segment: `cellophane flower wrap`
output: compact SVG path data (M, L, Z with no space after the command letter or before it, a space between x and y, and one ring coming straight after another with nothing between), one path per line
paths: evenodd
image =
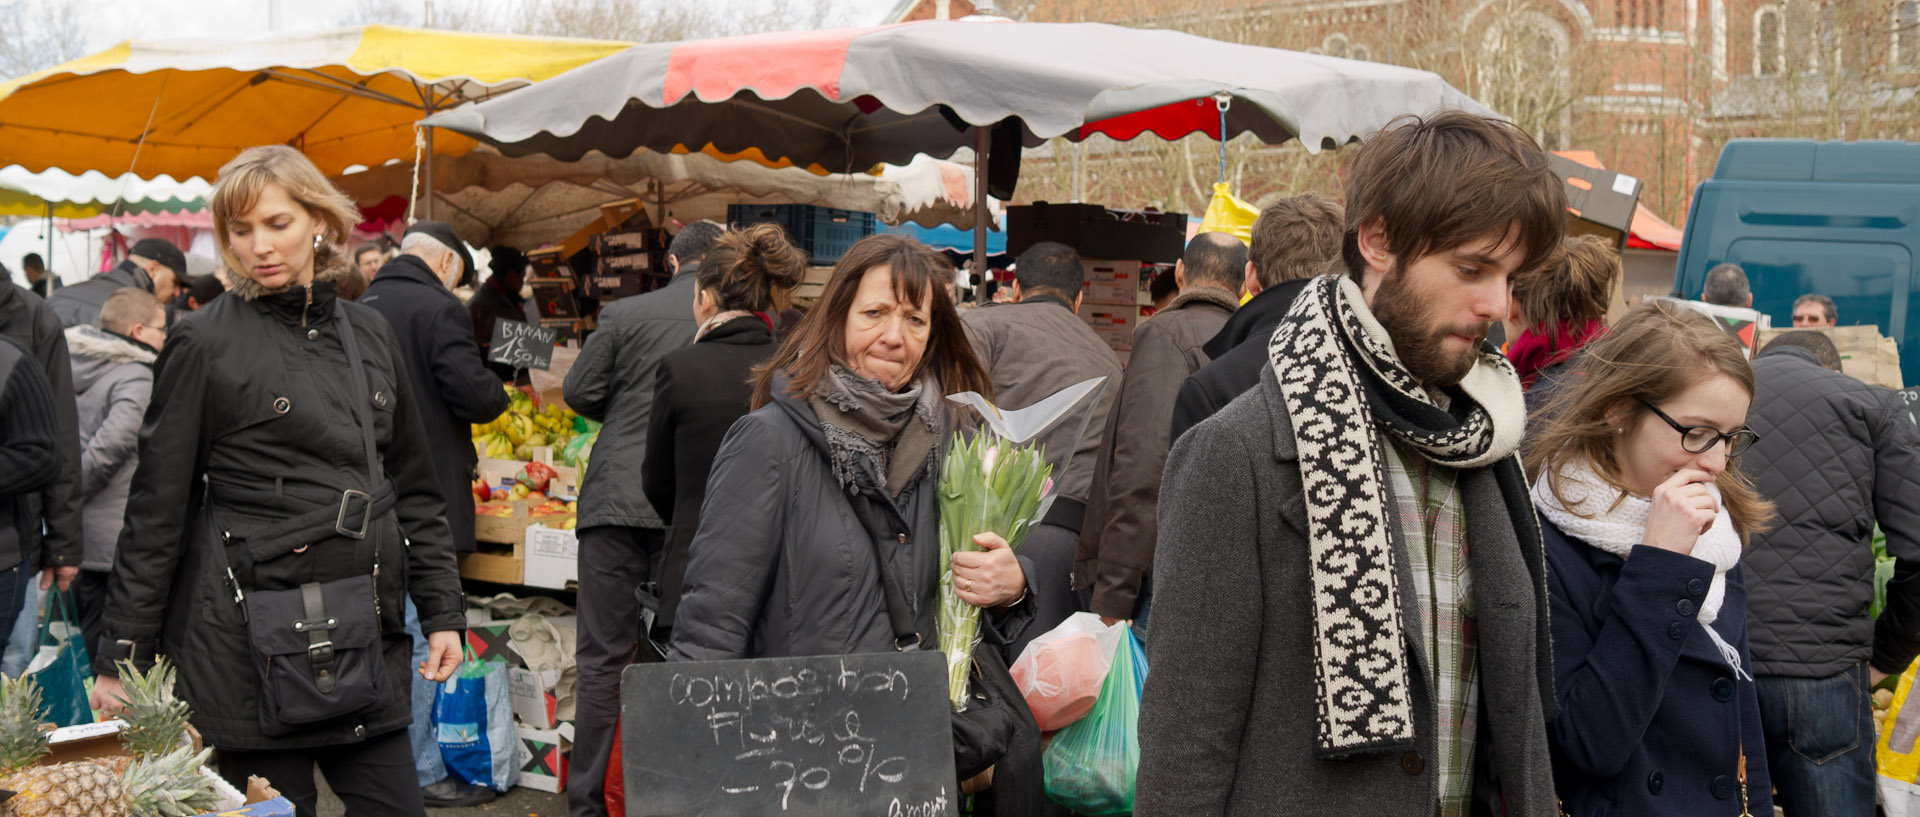
M983 430L968 439L956 433L944 460L939 490L941 563L943 570L939 585L939 643L948 664L951 704L956 711L964 709L968 694L972 654L980 639L980 609L961 599L954 586L951 562L955 553L983 550L973 542L973 535L989 532L1001 535L1012 549L1019 549L1053 487L1050 468L1039 445L1013 444L989 430Z

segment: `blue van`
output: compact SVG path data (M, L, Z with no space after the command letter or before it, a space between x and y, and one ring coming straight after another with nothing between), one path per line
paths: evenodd
M1699 299L1708 270L1724 261L1738 264L1747 272L1754 295L1753 307L1769 315L1775 327L1790 326L1793 300L1808 292L1824 294L1835 300L1839 325L1874 324L1900 346L1903 383L1920 384L1920 276L1916 275L1915 258L1920 255L1920 144L1888 141L1844 142L1768 139L1730 140L1721 153L1712 177L1698 185L1688 217L1674 279L1674 296Z

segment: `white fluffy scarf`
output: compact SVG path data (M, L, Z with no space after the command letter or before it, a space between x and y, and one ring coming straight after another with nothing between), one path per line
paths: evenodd
M1560 489L1573 507L1564 507L1544 476L1532 486L1533 501L1541 513L1564 532L1592 546L1625 559L1636 545L1642 544L1651 509L1651 500L1624 493L1601 478L1583 458L1568 461L1560 470ZM1716 486L1707 482L1706 487L1720 507L1712 525L1698 539L1690 555L1714 565L1712 582L1696 618L1724 659L1740 678L1752 680L1740 661L1739 651L1710 626L1718 617L1726 593L1726 572L1739 562L1742 544Z

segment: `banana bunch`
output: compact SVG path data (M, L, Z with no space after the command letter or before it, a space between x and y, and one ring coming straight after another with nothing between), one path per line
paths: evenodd
M471 425L470 430L476 453L483 458L527 461L532 459L532 449L544 446L555 448L556 458L582 429L586 422L571 411L553 403L542 405L530 393L505 385L510 398L508 410L488 423Z

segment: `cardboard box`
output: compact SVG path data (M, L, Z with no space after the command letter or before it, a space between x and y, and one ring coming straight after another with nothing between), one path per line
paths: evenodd
M516 723L520 769L517 785L552 793L559 793L565 790L568 769L567 756L570 751L574 725L563 723L555 729L538 729Z
M1876 325L1857 325L1817 329L1763 329L1758 334L1758 347L1764 349L1766 344L1783 333L1793 331L1817 331L1832 340L1841 358L1843 372L1863 382L1897 390L1904 388L1897 344L1894 339L1881 335Z
M491 621L480 624L470 624L467 629L467 644L473 653L470 660L477 661L499 660L504 662L511 668L515 667L524 668L527 664L518 651L513 648L510 630L512 621Z
M510 697L515 719L520 724L538 729L553 729L556 724L555 711L558 699L548 690L554 685L543 674L527 668L508 668L508 676Z
M587 276L583 282L583 295L604 300L611 300L643 294L647 289L647 274L640 272L625 272L606 274L596 271L594 274Z
M1116 351L1130 351L1133 335L1138 319L1138 307L1131 303L1112 305L1091 303L1083 301L1078 315L1108 346Z
M659 239L658 232L649 228L645 229L612 231L593 236L589 245L594 254L601 256L623 255L647 252L656 248L662 243Z
M523 585L561 590L578 584L577 539L574 531L558 527L558 523L551 527L537 521L526 529L526 546L524 552Z
M529 281L572 281L576 279L576 273L568 263L562 250L557 247L532 251L526 254L531 269L528 276Z
M1083 301L1101 304L1136 304L1138 300L1137 291L1142 265L1137 261L1088 260L1083 262L1085 273L1083 280L1084 294Z
M644 273L652 271L655 267L651 253L643 252L634 254L612 255L600 255L595 258L594 276L598 277L634 273Z

